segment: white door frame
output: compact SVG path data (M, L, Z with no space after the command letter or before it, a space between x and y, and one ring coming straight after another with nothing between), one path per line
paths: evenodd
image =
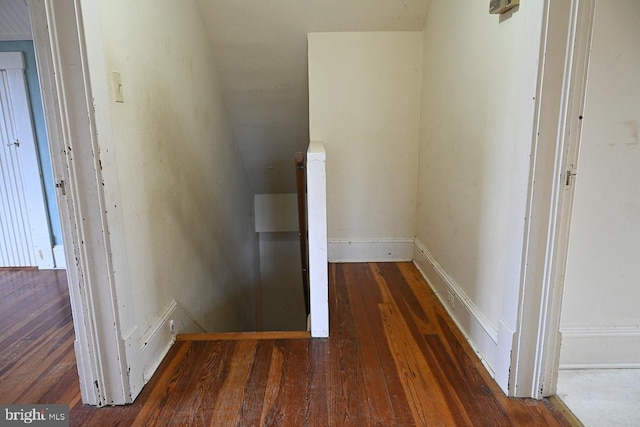
M527 225L518 321L512 356L512 374L509 380L510 395L539 398L555 394L561 339L559 327L573 198L575 168L577 160L588 71L588 62L595 0L549 0L546 35L543 45L544 58L540 73L539 105L534 148L532 152L532 170L529 189Z
M132 309L130 290L116 289L114 260L109 229L113 224L107 214L102 166L104 156L97 137L94 99L88 71L87 54L81 0L29 0L32 28L55 180L58 191L57 197L63 234L71 303L76 337L75 348L83 403L100 406L131 403L143 385L141 380L130 378L143 378L136 363L130 363L132 352L137 348L126 343L135 342L135 330L125 330L122 325L131 325ZM95 13L96 2L89 2L85 5Z
M34 265L41 269L54 269L54 261L51 235L37 150L31 110L28 100L28 96L25 72L25 64L22 52L0 52L0 69L5 70L10 90L12 108L15 120L15 134L18 141L8 149L16 150L20 162L22 173L21 181L24 187L24 200L26 204L28 231L30 235L30 266Z

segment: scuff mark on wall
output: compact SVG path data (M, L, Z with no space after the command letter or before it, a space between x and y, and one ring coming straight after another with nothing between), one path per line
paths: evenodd
M632 119L624 122L623 122L628 128L631 139L632 139L631 142L627 142L627 145L631 146L635 146L637 147L639 143L639 133L640 135L638 120Z

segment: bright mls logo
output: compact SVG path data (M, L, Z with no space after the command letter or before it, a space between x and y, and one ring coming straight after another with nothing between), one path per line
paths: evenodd
M10 405L0 404L0 427L11 426L31 425L43 427L69 427L69 410L68 405Z

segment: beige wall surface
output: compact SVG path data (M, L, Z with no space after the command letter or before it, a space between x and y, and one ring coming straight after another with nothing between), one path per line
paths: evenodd
M420 104L421 52L422 34L417 32L313 33L309 35L310 136L312 141L323 141L327 154L327 185L328 239L369 238L413 238L415 227L415 192L417 180L417 154Z
M417 216L417 239L455 282L469 302L497 329L500 318L505 287L517 291L521 270L522 246L536 87L539 40L530 38L541 30L533 27L539 19L537 7L523 3L515 13L500 17L488 14L486 2L441 1L432 3L427 18L424 34L424 52Z
M640 58L637 51L640 40L640 3L628 0L615 2L598 1L596 5L582 133L580 145L566 274L561 329L580 329L585 333L594 328L603 336L604 332L636 331L627 337L634 342L634 363L640 363L638 342L640 323L638 304L640 300L640 211L640 142L639 138L640 106ZM629 349L628 344L618 348L607 340L608 350L597 363L606 363L615 351ZM581 353L602 348L604 341L591 337L588 344L597 348L581 348Z
M127 254L130 281L135 307L136 324L143 332L154 324L170 302L175 299L199 325L210 331L249 330L255 328L255 286L258 276L258 246L253 224L253 195L228 122L225 106L220 93L212 52L195 1L133 1L102 1L100 10L107 79L117 70L121 75L124 103L116 103L112 93L109 111L116 154L123 224L126 247L114 247L114 252Z

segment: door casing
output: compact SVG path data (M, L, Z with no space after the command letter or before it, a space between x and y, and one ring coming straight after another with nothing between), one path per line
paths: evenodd
M543 55L540 71L539 103L530 177L522 280L520 290L517 329L513 347L509 394L514 396L540 398L555 394L561 337L559 327L574 188L574 181L570 176L576 166L583 112L595 0L548 0Z
M99 34L99 4L94 1L70 0L29 0L31 22L55 180L59 188L57 196L65 249L70 296L76 337L75 348L82 398L85 404L101 406L131 403L144 386L140 349L135 343L139 334L133 320L133 308L127 268L114 261L113 240L109 229L118 227L117 210L105 209L107 203L117 203L118 190L116 185L109 195L104 189L105 175L102 167L112 161L109 154L108 138L98 138L96 115L97 100L104 94L95 93L92 77L98 81L100 76L90 76L88 54L99 55L104 52L89 53L88 43L93 43L92 47L100 47L99 40L86 41L87 34Z

